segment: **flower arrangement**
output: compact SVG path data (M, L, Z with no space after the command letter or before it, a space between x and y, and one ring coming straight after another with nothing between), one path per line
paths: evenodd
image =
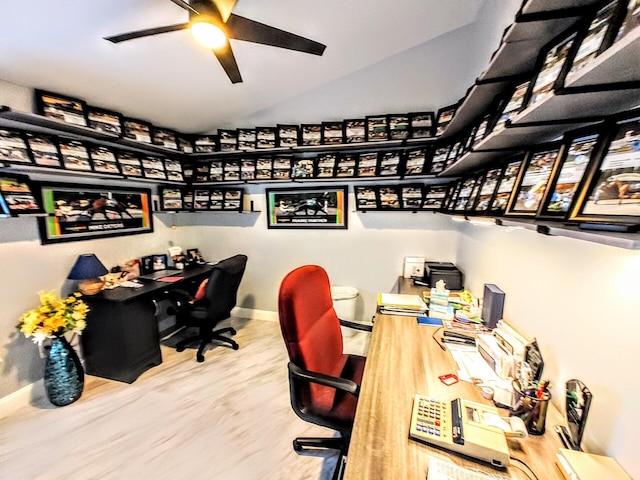
M41 344L47 338L59 337L70 331L80 333L86 326L85 318L89 309L85 302L80 299L81 294L76 292L65 299L60 298L52 291L37 292L42 304L36 308L32 309L21 315L17 328L27 337L32 337L34 343Z

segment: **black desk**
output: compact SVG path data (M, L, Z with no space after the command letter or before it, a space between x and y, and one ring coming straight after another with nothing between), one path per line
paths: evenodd
M183 276L181 280L171 283L147 280L141 288L132 288L118 287L112 290L105 290L94 296L84 298L90 309L87 319L87 325L81 336L81 341L85 364L85 373L131 384L141 374L148 369L162 363L158 325L156 314L156 302L163 299L171 289L178 288L194 293L201 281L209 276L212 266L207 265L188 268L182 271Z

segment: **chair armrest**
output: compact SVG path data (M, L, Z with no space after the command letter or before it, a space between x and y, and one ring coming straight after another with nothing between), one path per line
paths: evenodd
M288 365L289 372L294 379L318 384L333 388L350 393L357 397L359 394L359 385L352 381L344 378L330 376L319 373L306 370L299 367L290 361Z
M339 319L341 325L346 327L358 330L371 332L373 327L372 325L368 325L349 321L340 319L340 321Z

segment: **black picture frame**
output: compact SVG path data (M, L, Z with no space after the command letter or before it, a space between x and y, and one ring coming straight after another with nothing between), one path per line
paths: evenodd
M224 201L223 210L228 211L235 211L239 212L243 210L244 194L244 190L240 188L226 188L224 191Z
M492 120L493 114L485 114L480 121L477 126L473 129L472 133L472 137L469 143L469 150L473 151L474 147L478 145L490 132L490 127Z
M435 211L439 211L443 209L449 190L449 186L440 184L441 185L425 185L424 190L424 199L422 207L423 210Z
M160 200L160 211L184 211L183 194L182 189L175 187L163 187L165 186L159 188Z
M522 82L513 87L511 95L502 102L501 108L491 132L495 133L499 132L507 127L515 116L524 109L525 104L530 86L530 80Z
M224 189L219 187L214 187L209 190L209 210L214 211L222 211L224 208Z
M469 209L467 205L476 199L472 199L472 194L479 180L477 176L473 175L471 176L467 176L460 180L460 188L458 191L455 202L452 208L452 212L457 213L465 213Z
M409 114L389 114L387 119L389 131L389 140L403 140L409 138L410 133Z
M165 158L164 162L167 179L169 181L184 182L185 178L182 162L180 160L171 158Z
M544 219L553 219L560 220L565 219L568 215L579 188L587 171L589 165L598 149L603 137L601 127L589 127L564 134L563 143L558 165L548 183L543 200L535 218Z
M44 212L41 193L28 176L24 175L7 172L0 172L0 216L13 216L35 214L43 214Z
M224 176L223 180L226 182L239 182L241 174L241 160L238 158L234 158L230 159L224 159Z
M256 159L256 172L255 176L256 180L271 180L273 173L273 160L271 156L261 156Z
M638 0L628 0L628 5L621 25L614 40L614 44L619 41L623 38L630 32L640 25L640 5Z
M301 145L306 146L317 146L322 144L322 124L302 124L300 127L300 135Z
M482 181L475 204L473 205L472 210L473 214L482 215L487 213L490 209L491 204L496 194L500 179L504 170L504 166L500 166L487 169L483 176Z
M223 152L238 151L238 134L237 130L229 129L218 129L217 137L209 136L201 136L201 142L207 141L207 145L217 142L217 150ZM208 147L199 151L208 151L209 152L213 151ZM198 152L198 146L196 145L196 152ZM216 140L212 142L213 138Z
M348 229L348 208L347 186L317 186L319 187L277 189L271 188L266 188L267 224L269 229L283 228L290 229Z
M80 126L87 127L87 119L86 114L87 104L83 100L60 94L40 89L34 89L36 109L37 113L51 119L65 123Z
M358 154L357 177L373 177L377 175L379 167L380 156L378 151L370 151L368 152L362 152Z
M373 115L365 117L366 133L366 142L372 142L387 141L389 138L389 126L388 117L385 115Z
M404 184L400 185L401 205L401 210L417 211L422 209L424 200L424 186L421 184Z
M468 215L474 215L475 211L475 207L479 199L481 188L483 184L485 177L485 172L475 173L475 182L472 189L465 206L465 213Z
M278 155L274 155L272 159L272 176L273 180L290 180L291 178L293 162L293 156Z
M47 183L40 186L44 209L48 216L38 218L40 237L43 245L63 242L89 240L98 238L147 233L153 232L153 220L150 189L123 187L51 183Z
M87 126L95 131L120 137L122 136L123 132L122 120L123 116L121 113L106 109L89 105L87 105L86 108Z
M613 225L640 224L640 168L640 116L617 122L609 131L600 148L590 165L582 183L578 197L571 210L569 220L576 222L609 224Z
M210 190L207 188L199 187L194 189L194 194L193 211L208 211L210 206Z
M277 127L278 147L289 148L298 146L300 143L300 129L299 125L278 124Z
M184 134L177 134L178 151L188 154L194 153L194 148L193 141L192 137Z
M88 148L86 142L63 137L58 139L58 144L63 166L67 170L85 172L89 172L93 171Z
M412 112L408 114L409 118L409 123L410 137L414 139L423 138L429 138L435 136L435 113L432 111L427 111L423 112Z
M120 167L121 173L127 177L139 178L143 177L143 174L141 162L139 155L133 152L129 151L123 151L121 150L116 152L116 156Z
M400 210L401 206L401 187L397 185L382 185L378 187L379 201L379 205L381 210Z
M344 129L343 122L333 121L335 122L322 122L322 134L321 143L324 145L331 145L340 144L344 143L344 135L343 131Z
M437 112L436 121L436 136L440 136L443 134L447 127L454 117L458 107L458 103L457 103L440 108Z
M431 149L427 147L423 147L421 148L416 148L408 149L405 153L405 159L404 176L414 176L425 175L429 170L430 151Z
M446 199L442 211L446 213L453 214L457 199L461 190L463 181L464 180L460 179L449 183L449 188L447 192Z
M269 149L276 148L278 144L277 131L277 127L256 127L256 149Z
M256 128L237 128L237 146L238 150L243 151L252 151L256 149Z
M209 177L208 181L213 182L220 182L224 181L224 160L220 159L216 159L208 162L209 172Z
M403 165L404 156L402 150L390 150L380 152L379 157L379 166L378 175L382 177L393 176L399 176Z
M96 173L104 173L114 175L120 175L121 173L120 167L114 150L107 146L91 144L89 147L89 154L93 168Z
M218 148L219 135L196 135L193 139L193 143L194 153L199 154L204 154L211 153L215 152ZM235 149L235 142L234 144L234 151Z
M348 178L356 176L358 159L358 154L351 152L347 152L339 154L338 159L336 166L335 175L338 178Z
M443 172L446 166L449 153L451 149L451 145L446 144L444 145L436 145L429 167L429 174L434 175Z
M343 134L344 142L348 144L357 143L362 143L366 141L366 121L363 117L362 119L347 119L343 121L343 127L344 129Z
M504 214L511 197L515 189L515 185L523 165L525 154L521 153L509 158L505 162L501 175L489 208L487 213L492 216L500 216Z
M172 150L178 150L178 145L177 132L171 129L152 126L151 133L152 131L152 144L166 148Z
M336 153L327 153L325 154L321 154L316 157L315 166L315 172L314 176L317 178L330 178L335 176L336 168L338 161L339 155Z
M58 144L56 137L44 134L31 132L25 132L25 137L33 163L38 166L48 168L62 168L62 166Z
M30 154L27 142L22 132L15 130L2 128L4 129L0 129L0 162L5 162L21 164L32 164L32 158Z
M190 187L182 188L182 199L183 209L186 211L193 211L194 207L194 188Z
M142 169L144 178L156 180L167 180L166 173L164 167L164 158L152 155L141 155L141 161Z
M294 179L309 179L314 177L315 167L315 162L313 158L294 158L292 162L293 163L292 167L291 178Z
M133 118L123 117L122 120L123 134L123 138L142 143L148 144L152 144L152 129L153 127L151 123Z
M356 203L356 210L361 211L377 210L379 207L379 191L377 186L368 186L356 185L354 187L354 191Z
M256 179L256 160L253 158L241 158L241 168L240 175L242 181L250 181Z
M196 162L194 169L194 183L200 183L209 181L209 177L210 163L208 162Z

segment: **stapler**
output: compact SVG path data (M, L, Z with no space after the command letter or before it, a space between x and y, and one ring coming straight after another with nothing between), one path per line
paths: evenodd
M475 337L456 332L445 330L443 333L442 341L452 343L467 344L472 345L476 345Z

